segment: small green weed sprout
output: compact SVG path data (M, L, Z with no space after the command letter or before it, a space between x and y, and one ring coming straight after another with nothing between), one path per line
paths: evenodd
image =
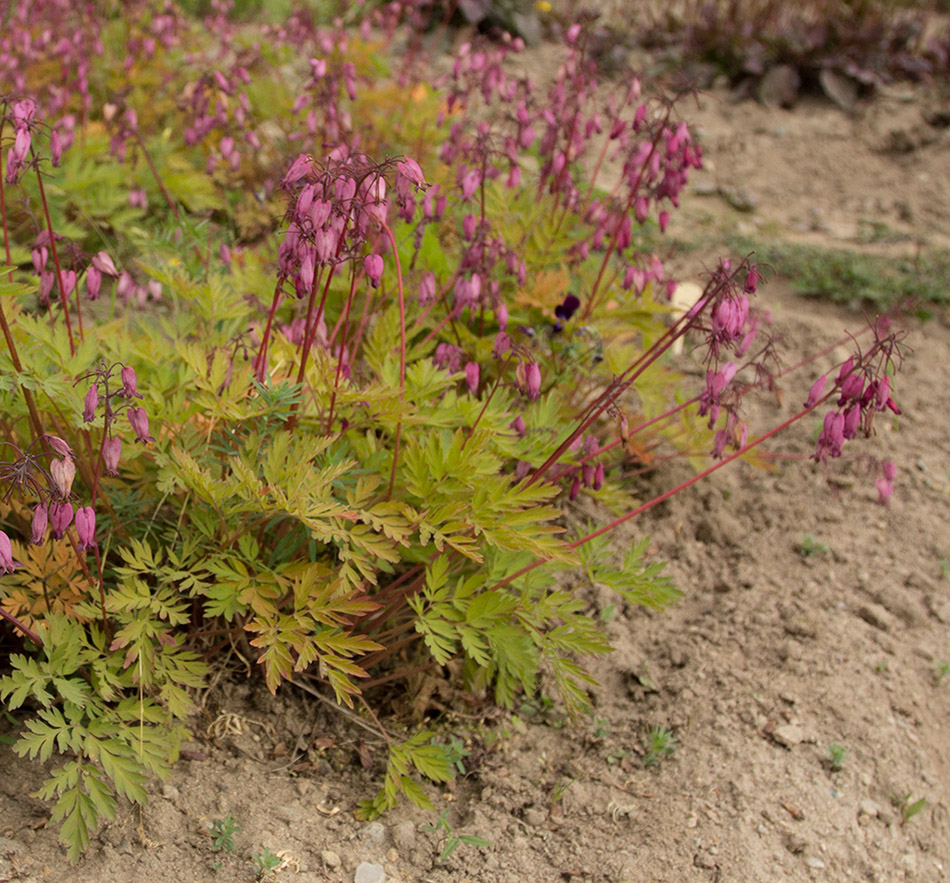
M796 549L802 557L809 558L819 555L825 554L829 551L828 546L820 542L813 535L805 535L797 545Z
M213 843L212 847L215 852L222 851L233 852L235 847L233 836L241 830L241 827L229 812L224 819L215 819L212 824L211 833Z
M451 734L447 746L443 746L445 752L446 760L451 768L455 770L458 775L465 775L467 771L463 761L472 753L465 746L463 740L457 736Z
M647 738L646 747L647 751L643 759L644 765L648 767L658 766L675 752L677 741L671 730L664 726L652 728Z
M828 746L828 764L833 771L838 771L842 769L845 758L847 754L847 749L836 743L834 743Z
M252 855L252 860L257 869L258 877L258 881L265 881L273 878L273 874L279 869L282 863L281 857L273 853L268 846L261 853Z
M939 685L948 674L950 674L950 661L940 661L936 666L934 674L936 684Z
M577 779L573 779L560 780L558 781L552 791L550 801L552 805L560 801L568 790L574 783Z
M448 809L444 809L440 814L435 824L421 826L421 830L432 833L444 832L445 838L438 861L439 864L444 864L461 844L485 847L492 846L491 842L472 835L461 834L457 835L453 833L451 826L447 819Z
M911 802L911 792L907 794L893 798L893 802L899 810L901 818L901 825L905 824L922 811L926 805L926 798L921 798L917 801Z

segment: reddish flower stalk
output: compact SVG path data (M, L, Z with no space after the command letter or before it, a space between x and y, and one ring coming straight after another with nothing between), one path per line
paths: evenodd
M351 282L342 320L343 324L339 347L339 352L333 390L331 396L327 420L327 434L331 434L335 407L336 399L343 367L346 340L349 324L349 320L357 282L366 274L362 269L358 275L354 267L351 273Z
M830 397L831 392L813 406L800 412L712 465L705 470L620 517L597 530L568 545L570 549L575 549L612 530L705 478L787 428L814 410ZM545 564L548 559L538 559L490 587L489 591L495 591L507 586L520 577Z
M19 619L0 606L0 615L9 622L12 626L23 634L31 641L41 647L43 646L43 642L39 635L20 621Z
M267 320L254 365L255 377L259 383L263 383L264 378L267 354L275 313L282 299L282 288L287 276L280 274L278 278Z
M69 314L69 303L65 291L63 279L63 274L60 264L56 244L56 240L51 221L42 175L37 165L36 174L48 232L51 252L56 269L56 275L69 343L71 356L75 356L75 346ZM77 304L77 313L81 330L81 314L79 310L79 288L77 284L76 288ZM51 313L51 325L54 320Z
M404 292L402 271L397 246L394 235L388 224L384 223L383 228L389 239L395 263L397 275L397 287L400 317L400 399L404 401L405 391L406 361L406 324ZM393 453L393 460L387 496L387 500L391 499L393 491L400 447L402 425L401 421L397 423Z

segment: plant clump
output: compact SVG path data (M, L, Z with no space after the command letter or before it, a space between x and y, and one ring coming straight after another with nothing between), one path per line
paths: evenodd
M754 301L761 277L752 259L721 260L696 303L679 310L669 301L675 285L653 249L703 154L673 101L646 97L636 77L604 92L578 25L566 29L563 64L549 83L537 84L509 64L524 48L519 38L462 44L435 86L421 50L398 56L390 51L418 9L395 4L324 24L298 9L282 22L249 26L216 0L202 22L170 3L98 4L76 25L69 4L44 0L12 18L3 51L17 91L2 99L0 215L3 219L0 534L1 699L21 718L16 753L58 763L41 789L74 859L121 797L141 804L149 775L163 775L178 757L195 693L231 650L253 659L271 691L289 683L362 711L377 724L396 683L449 672L454 693L509 708L545 689L575 716L588 710L593 683L584 659L611 649L581 591L597 583L617 590L619 603L662 608L677 596L642 536L621 556L607 540L615 529L736 459L767 466L762 445L798 420L820 420L814 460L824 464L898 408L891 392L902 358L901 336L884 317L853 336L853 355L815 381L795 414L767 427L749 426L743 401L791 376ZM381 790L359 808L369 818L405 798L431 808L423 781L448 782L461 766L458 749L420 727L390 742ZM675 457L691 459L694 477L643 500L630 476ZM568 505L585 495L606 512L601 524L569 527ZM682 340L699 368L699 385L669 358ZM878 497L890 498L897 468L883 464ZM608 157L623 170L609 185L599 175Z

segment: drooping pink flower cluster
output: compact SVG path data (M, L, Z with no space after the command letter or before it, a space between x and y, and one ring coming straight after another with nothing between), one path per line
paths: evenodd
M14 141L7 154L6 161L5 179L8 184L16 183L25 167L31 151L32 141L31 131L36 121L36 103L30 99L26 99L14 103L10 115L14 130Z
M888 319L880 319L874 328L875 342L868 350L850 357L841 365L833 389L822 397L824 378L819 379L812 388L808 401L814 406L820 401L831 398L837 393L836 407L826 413L813 458L817 462L825 462L829 458L840 458L844 443L854 438L860 433L867 437L871 434L876 414L887 411L897 414L901 413L891 394L890 372L899 367L901 356L899 340L890 332Z

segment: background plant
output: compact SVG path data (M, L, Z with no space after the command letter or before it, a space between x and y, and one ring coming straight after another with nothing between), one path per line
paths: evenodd
M18 92L4 101L0 200L7 265L0 280L4 340L0 558L5 674L0 697L25 716L16 749L22 756L64 759L41 789L74 859L119 797L142 803L148 775L164 775L186 735L192 693L231 648L257 661L270 690L289 680L363 710L389 744L382 789L359 810L375 816L403 797L431 807L420 778L444 783L458 772L464 753L424 729L394 739L379 723L393 680L411 684L452 662L458 686L508 708L544 689L575 715L590 706L584 658L610 649L577 590L603 582L630 604L661 608L677 596L643 537L620 558L606 540L611 531L736 458L766 464L758 445L821 408L815 460L834 459L884 411L897 411L890 385L902 359L899 337L883 319L854 338L855 355L814 383L796 415L756 435L743 418L744 395L770 390L787 374L752 304L760 273L748 260L721 262L696 305L677 313L667 301L674 284L651 247L702 155L670 99L644 99L636 77L604 93L578 26L567 28L564 65L544 87L508 69L520 40L461 46L436 88L420 50L403 53L390 70L386 48L409 31L393 6L361 21L319 24L299 9L282 22L248 28L216 1L201 24L171 5L98 6L77 25L67 3L45 2L10 20ZM696 476L650 499L638 499L634 476L676 456L692 460ZM594 495L608 514L602 524L567 529L564 507L581 494ZM688 341L703 380L696 389L666 358L678 339ZM897 468L885 462L877 486L883 503L892 493ZM610 155L623 173L605 188L598 173ZM50 39L25 40L41 21Z

